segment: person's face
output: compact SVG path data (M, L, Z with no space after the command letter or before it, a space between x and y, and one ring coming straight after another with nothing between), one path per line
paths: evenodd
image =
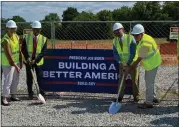
M119 29L118 29L114 31L114 35L117 36L118 36L122 37L123 33L123 28Z
M16 28L8 28L8 33L11 35L15 33L16 32Z
M133 35L136 41L139 42L141 39L143 34L135 34L137 35Z
M33 29L33 33L36 37L37 36L40 34L41 29L37 28L33 28L32 31Z

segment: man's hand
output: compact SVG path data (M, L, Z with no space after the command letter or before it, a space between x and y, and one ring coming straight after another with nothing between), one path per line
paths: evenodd
M31 59L29 57L26 61L26 64L29 66L31 66Z
M20 68L15 64L14 66L18 73L20 72Z
M35 65L36 61L35 63L35 60L32 60L31 63L31 65Z
M130 69L128 66L125 70L124 74L124 78L126 78L129 73L129 69Z

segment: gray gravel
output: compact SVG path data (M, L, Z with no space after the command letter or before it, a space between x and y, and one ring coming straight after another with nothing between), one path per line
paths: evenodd
M63 95L47 96L47 102L45 105L38 102L38 100L27 100L27 95L19 95L23 100L20 102L10 102L12 106L2 106L1 117L2 115L1 122L2 126L179 126L178 113L178 109L177 105L178 98L177 93L178 85L176 82L167 96L164 101L157 105L152 109L143 110L137 108L137 104L133 104L131 100L127 94L122 103L122 107L119 113L115 115L111 115L107 112L109 107L111 103L111 99L117 95L109 94L100 94L82 93L78 93L68 92ZM171 85L178 76L178 67L160 67L156 78L157 92L158 96L161 97ZM19 93L26 93L25 74L25 69L23 68L21 72L19 87L18 86ZM144 71L141 67L140 78L140 90L141 98L140 102L143 102L145 97L145 86L143 76L144 78Z

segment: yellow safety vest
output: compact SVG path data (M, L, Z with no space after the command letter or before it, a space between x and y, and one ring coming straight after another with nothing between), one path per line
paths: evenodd
M123 44L123 50L122 50L120 45L119 42L120 41L119 37L115 37L113 40L113 44L116 48L122 63L127 64L128 61L130 57L130 45L132 41L133 36L131 35L124 34L124 38L122 42ZM133 59L134 62L136 59Z
M19 62L19 57L20 53L19 55L20 51L19 42L19 38L17 34L13 34L13 36L12 36L14 40L14 41L10 39L11 38L7 35L9 34L5 34L3 38L2 37L2 41L3 43L5 39L6 41L10 46L11 51L12 55L12 58L15 64L18 64ZM2 60L1 65L6 66L10 66L9 62L5 53L4 48L1 48L1 54Z
M146 57L143 58L142 61L141 60L143 66L146 71L149 71L157 67L161 64L162 61L160 53L157 47L157 45L154 39L150 36L146 34L144 34L141 40L137 46L137 49L136 53L139 54L139 51L141 47L145 46L149 48L149 52L147 53Z
M30 57L32 57L33 49L33 39L34 35L32 34L29 34L25 35L25 36L27 47L28 53ZM43 47L46 42L47 38L40 34L39 34L37 43L36 52L36 58L40 52L41 54L41 51ZM40 66L41 64L42 66L44 62L44 58L43 58L40 60L41 61L36 64Z

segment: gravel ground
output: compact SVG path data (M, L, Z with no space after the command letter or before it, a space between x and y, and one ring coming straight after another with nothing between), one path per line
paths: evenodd
M137 104L133 104L129 98L127 94L122 103L122 107L119 113L115 115L111 115L107 112L109 107L111 103L111 99L117 95L111 94L98 94L82 93L78 93L68 92L63 95L59 95L50 96L50 93L47 99L46 104L41 104L36 100L27 100L26 95L18 95L23 100L20 102L10 102L12 106L2 106L1 114L1 122L2 126L179 126L178 113L179 108L177 107L178 101L177 91L178 87L178 83L176 82L163 101L158 105L151 109L142 110L137 108ZM178 67L160 67L156 78L157 92L159 97L163 96L174 81L178 76ZM140 76L140 92L141 98L140 102L143 102L145 97L144 73L144 69L141 69ZM25 69L23 68L21 72L19 90L19 94L26 89L25 79Z

